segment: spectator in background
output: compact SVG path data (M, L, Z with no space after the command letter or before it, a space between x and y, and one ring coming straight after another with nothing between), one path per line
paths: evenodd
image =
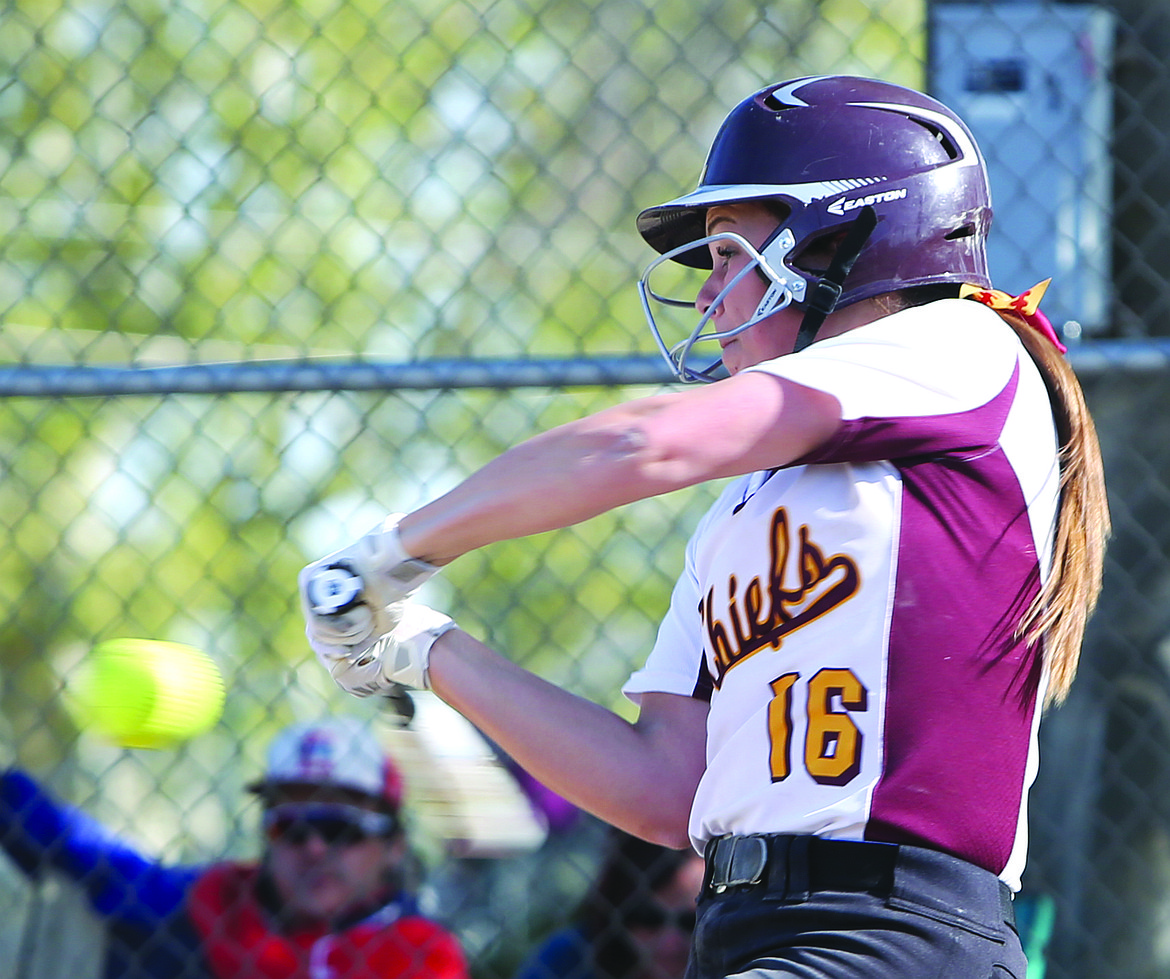
M105 979L452 979L467 979L464 954L454 937L420 913L403 880L408 846L400 819L403 781L370 732L353 719L333 719L286 728L270 745L265 775L248 787L262 799L263 850L258 862L222 862L200 867L165 866L135 850L84 813L55 800L26 773L12 768L0 776L0 845L30 879L54 870L78 882L107 928Z
M685 971L695 919L696 903L703 882L704 860L693 850L671 850L614 830L610 850L597 877L580 906L571 925L553 934L522 967L514 979L681 979Z

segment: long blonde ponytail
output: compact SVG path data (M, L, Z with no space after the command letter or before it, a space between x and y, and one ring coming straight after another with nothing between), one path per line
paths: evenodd
M1012 326L1042 374L1051 397L1060 445L1061 493L1050 574L1042 590L1022 618L1016 632L1030 644L1043 642L1043 657L1050 676L1045 706L1060 703L1067 695L1077 669L1086 624L1096 606L1102 583L1105 548L1111 527L1102 460L1096 430L1086 404L1082 388L1070 364L1052 344L1012 311L996 310Z

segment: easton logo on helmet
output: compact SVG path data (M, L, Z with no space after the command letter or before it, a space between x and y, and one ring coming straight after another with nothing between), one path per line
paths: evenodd
M848 199L842 197L827 206L827 211L837 215L841 215L858 208L902 199L907 197L907 188L898 188L893 190L868 195L862 198Z

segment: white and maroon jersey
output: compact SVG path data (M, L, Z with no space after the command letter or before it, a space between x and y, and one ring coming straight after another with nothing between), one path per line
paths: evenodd
M832 838L907 843L946 851L990 870L1018 889L1026 848L1026 794L1036 772L1038 712L1045 682L1038 650L1027 650L1015 631L1048 570L1059 489L1058 448L1050 402L1040 374L1009 326L985 306L958 298L912 308L754 368L832 393L841 403L842 423L834 439L797 465L732 480L702 520L687 547L685 566L647 663L627 681L626 695L660 692L710 698L706 769L694 799L690 830L695 846L723 834L809 833Z

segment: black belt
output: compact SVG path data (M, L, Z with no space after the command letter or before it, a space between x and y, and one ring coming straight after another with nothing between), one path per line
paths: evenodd
M718 894L730 887L749 886L764 882L769 866L775 871L778 864L796 863L793 847L804 850L808 854L802 861L808 868L807 890L876 891L888 895L893 885L899 846L889 844L833 840L810 836L776 835L755 835L751 836L728 836L711 839L706 848L707 876L706 887Z
M762 884L792 892L836 891L868 892L888 898L892 891L901 847L895 844L861 841L834 840L805 835L775 834L771 835L727 836L711 839L705 848L706 870L703 891L704 895L725 893L729 888L745 888ZM1005 920L1014 921L1011 890L998 880L1001 909ZM970 866L972 872L981 875L985 873Z

